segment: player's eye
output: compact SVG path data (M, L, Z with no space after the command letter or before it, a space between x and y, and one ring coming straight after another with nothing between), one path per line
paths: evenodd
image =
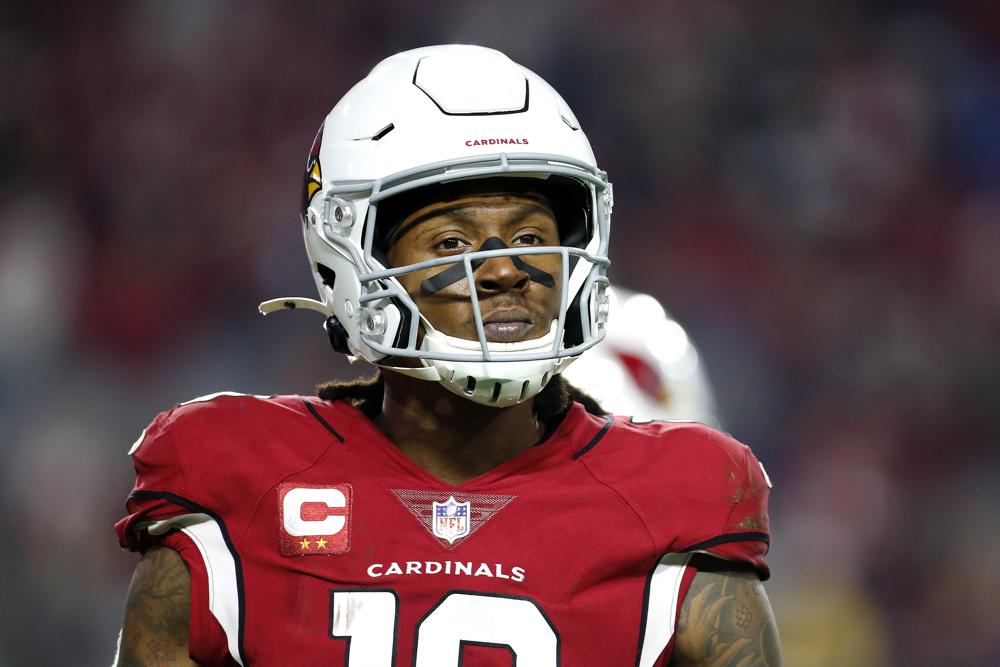
M458 250L462 250L468 247L470 243L459 237L448 237L436 243L435 248L439 250L451 252Z
M515 237L514 242L515 245L543 245L544 242L540 235L533 233L523 233Z

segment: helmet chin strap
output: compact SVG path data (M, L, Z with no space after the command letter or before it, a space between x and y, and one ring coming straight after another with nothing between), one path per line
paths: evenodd
M377 364L381 369L391 371L414 378L431 381L441 381L441 376L437 369L433 367L408 367L392 366Z
M317 300L301 297L283 297L265 301L259 304L258 309L260 313L265 316L274 312L285 310L303 309L316 311L326 316L331 316L332 310L324 303Z
M466 273L463 264L456 264L421 282L421 292L426 295L430 295L466 278ZM517 255L510 255L510 259L518 270L526 273L531 280L549 288L555 288L555 280L552 275L527 263L523 258ZM475 252L493 250L510 249L499 237L488 237ZM479 258L471 262L473 272L479 269L486 260L485 258Z

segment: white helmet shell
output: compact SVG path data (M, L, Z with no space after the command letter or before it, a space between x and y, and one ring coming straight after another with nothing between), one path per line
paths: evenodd
M320 299L276 299L261 305L264 313L284 307L307 307L328 314L327 327L337 327L350 355L411 376L438 381L451 390L481 404L507 406L529 399L582 352L602 340L607 309L607 246L613 195L606 174L597 167L590 144L565 101L544 80L498 51L477 46L447 45L415 49L386 58L340 100L321 125L307 163L302 215L306 247ZM421 187L500 176L576 183L584 216L578 242L572 245L486 249L399 267L387 267L375 236L379 203ZM562 261L561 307L548 335L540 339L506 344L486 341L473 276L477 261L499 256L525 256L533 254L560 254ZM439 333L423 315L396 278L402 274L437 267L464 267L479 340L456 339ZM398 364L409 358L416 367Z

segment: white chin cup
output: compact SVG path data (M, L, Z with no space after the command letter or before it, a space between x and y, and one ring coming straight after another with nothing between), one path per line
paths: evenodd
M421 359L424 365L437 371L438 381L449 390L458 395L480 404L496 407L508 407L525 401L539 393L546 385L552 376L563 371L576 357L567 357L527 361L503 361L504 357L551 349L555 340L557 323L553 322L548 333L541 338L513 343L488 342L487 347L494 360L469 362L434 359ZM435 330L429 330L422 341L421 349L436 353L461 353L480 352L482 348L479 342L450 336Z

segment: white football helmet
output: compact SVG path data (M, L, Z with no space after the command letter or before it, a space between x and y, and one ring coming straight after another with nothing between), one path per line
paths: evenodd
M575 363L564 375L569 382L597 399L602 407L614 414L632 415L641 419L692 420L720 427L719 418L713 392L700 357L685 331L652 296L616 287L609 289L610 315L606 338Z
M439 382L453 392L485 405L508 406L535 396L555 374L603 338L607 312L607 247L613 195L606 173L598 168L590 145L568 105L544 80L498 51L477 46L449 45L408 50L383 60L339 101L320 127L307 162L302 214L306 249L321 300L285 297L260 304L264 314L283 308L309 308L327 315L326 327L335 348L349 355L410 376ZM532 187L544 192L550 187L579 199L571 208L579 213L578 220L559 220L562 245L557 247L495 247L403 266L388 267L380 241L385 234L378 221L378 209L392 207L393 197L425 188L484 178L531 179ZM533 254L559 254L562 262L561 306L545 337L516 343L487 342L475 288L474 273L484 259L503 256L525 266ZM479 340L467 340L443 334L427 321L396 277L432 267L441 267L442 280L467 280ZM417 359L418 368L397 365L400 358ZM524 181L511 181L512 189L523 188Z

